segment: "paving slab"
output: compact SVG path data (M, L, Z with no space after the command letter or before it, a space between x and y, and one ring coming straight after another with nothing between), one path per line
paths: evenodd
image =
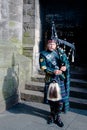
M87 110L75 109L70 109L70 111L65 114L63 112L61 115L62 120L64 123L64 127L62 128L59 127L55 124L48 125L47 122L47 117L49 114L50 108L49 110L49 105L47 104L33 102L29 102L21 101L21 102L17 104L8 110L0 114L0 130L87 130Z

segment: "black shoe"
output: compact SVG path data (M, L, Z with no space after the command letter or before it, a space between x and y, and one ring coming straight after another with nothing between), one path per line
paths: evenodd
M51 124L54 123L54 120L52 116L49 116L47 122L47 124Z
M60 118L59 118L55 120L55 122L59 127L63 127L64 125Z

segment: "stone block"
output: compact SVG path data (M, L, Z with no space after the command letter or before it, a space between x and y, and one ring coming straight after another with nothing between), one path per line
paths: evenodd
M30 67L31 69L31 60L23 55L19 54L16 47L14 45L10 44L0 44L0 111L4 110L10 107L16 103L20 100L20 93L25 87L26 81L27 83L30 79L31 73ZM17 95L17 99L16 100L15 95ZM13 100L11 99L13 96ZM12 104L9 103L11 102ZM2 107L1 105L2 103Z

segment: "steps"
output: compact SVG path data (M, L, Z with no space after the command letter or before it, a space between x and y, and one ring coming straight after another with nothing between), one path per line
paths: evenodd
M87 68L83 68L79 67L75 66L77 67L71 67L71 78L74 79L86 80L87 82Z
M70 107L72 108L87 109L87 81L85 80L83 80L85 75L87 74L85 72L85 74L81 72L81 74L79 71L79 73L75 71L75 72L74 74L74 69L73 71L71 74L71 80L70 78L71 82L70 95ZM43 95L44 89L44 75L38 75L35 77L31 77L31 82L30 82L25 85L25 91L24 89L21 93L21 100L36 102L43 103L43 99L44 93ZM77 77L76 79L76 75L78 75ZM73 76L72 75L73 72ZM74 78L75 76L75 80Z
M43 101L43 92L36 91L32 90L24 90L21 94L21 99L25 101L37 102L42 103Z
M44 92L44 83L39 82L35 81L33 81L25 85L25 91L24 89L21 93L21 99L27 101L38 102L41 103L39 102L43 103L43 99L44 95L43 90Z

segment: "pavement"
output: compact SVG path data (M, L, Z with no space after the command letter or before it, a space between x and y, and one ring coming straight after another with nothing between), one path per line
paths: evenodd
M54 123L49 125L48 123L47 125L47 117L49 114L49 105L47 104L32 102L28 102L22 101L20 102L9 109L0 114L0 130L87 130L87 110L83 110L79 109L70 108L70 112L69 110L66 114L62 113L61 116L61 118L64 123L64 127L62 128L61 128L55 124Z

